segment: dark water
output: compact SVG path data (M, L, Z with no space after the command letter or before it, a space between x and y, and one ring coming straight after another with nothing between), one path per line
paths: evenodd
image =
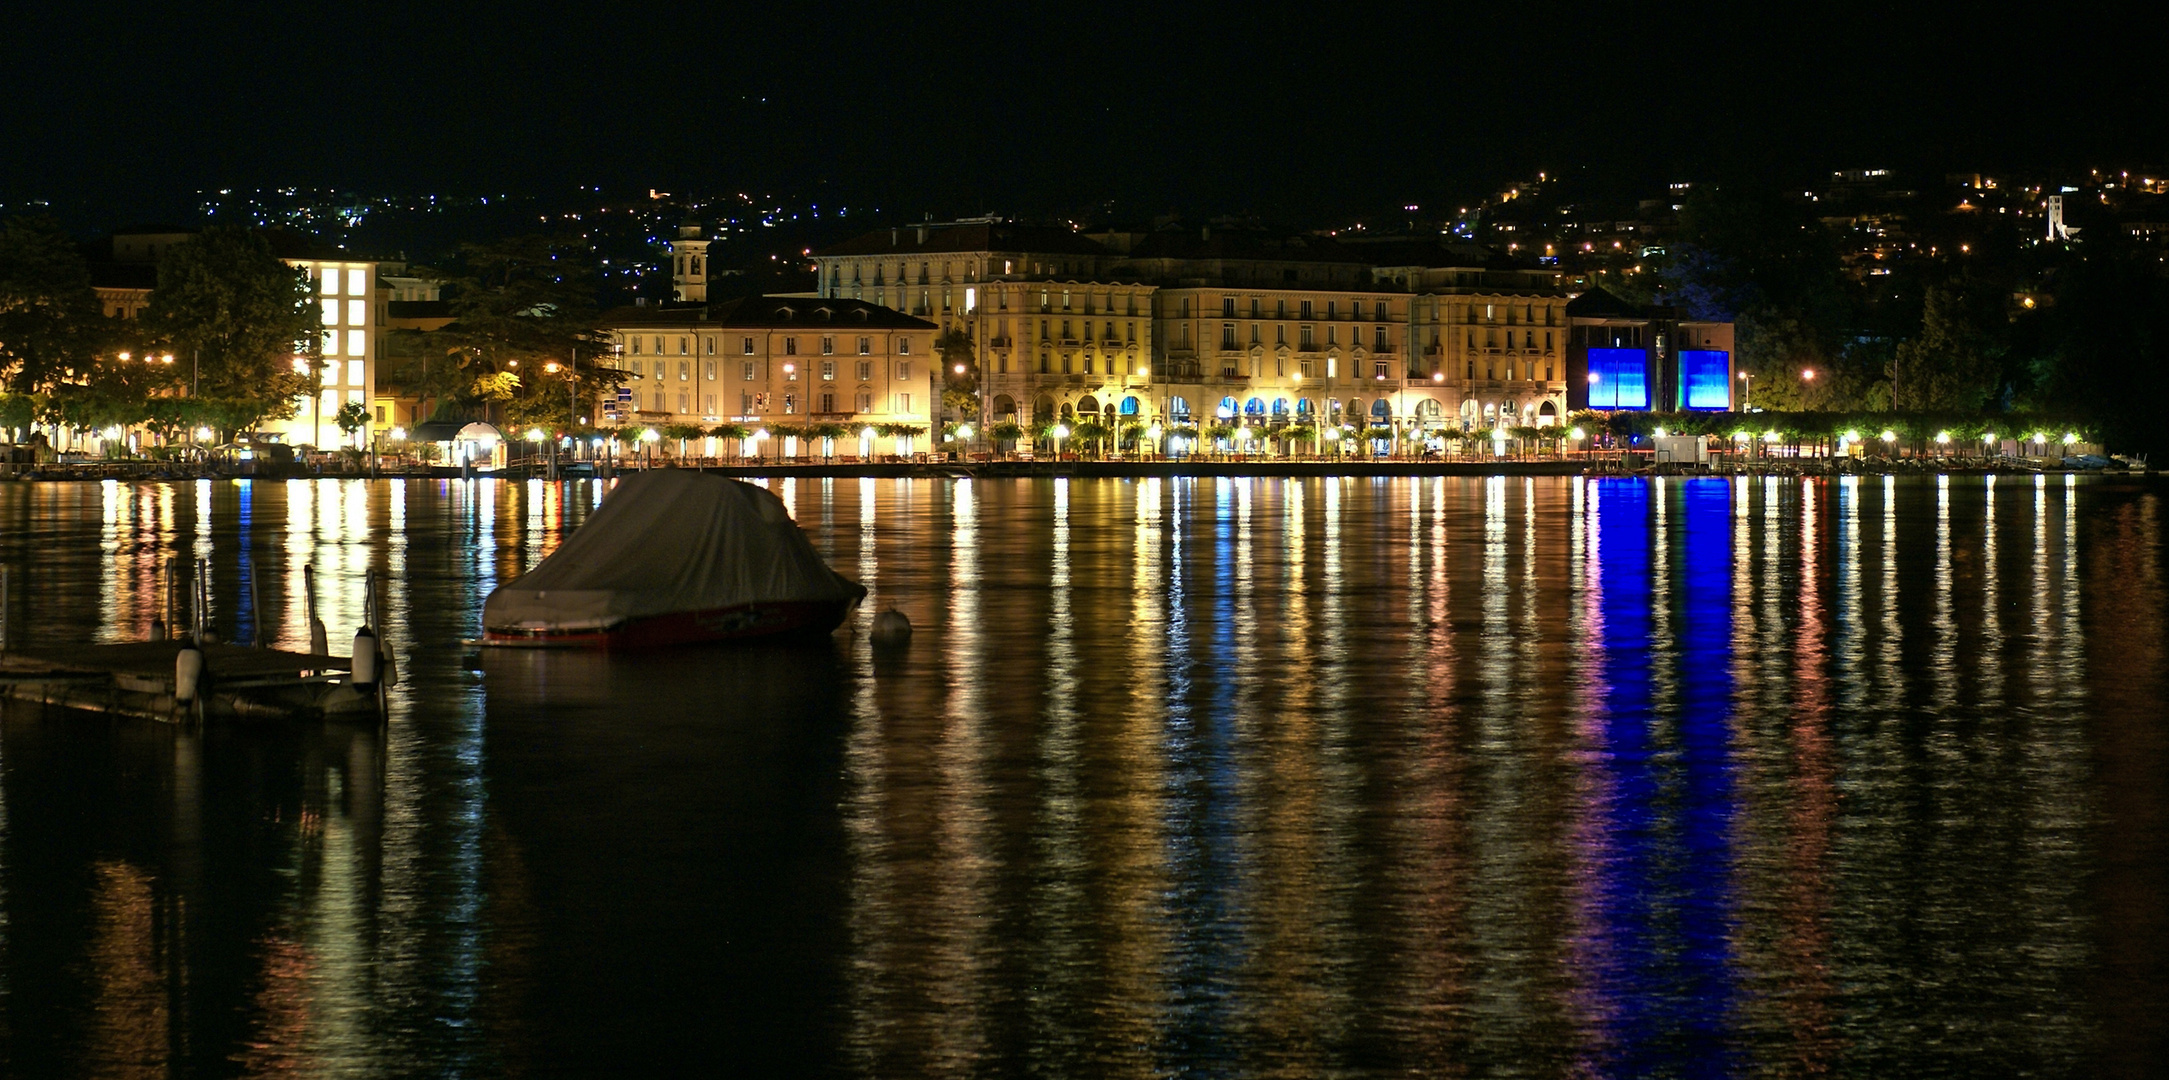
M15 566L14 633L44 642L128 640L148 628L155 560L173 550L209 556L227 636L254 631L243 582L256 575L274 637L300 643L299 567L316 563L341 637L359 620L362 570L388 571L403 678L390 723L181 729L10 705L0 735L0 1072L10 1075L515 1075L555 1072L919 1075L2159 1075L2169 1023L2169 756L2161 495L2140 485L1967 477L1942 481L1514 480L773 481L835 565L895 606L919 627L903 656L873 656L863 634L812 647L704 649L634 656L466 653L488 588L541 558L600 496L594 485L314 482L153 486L0 485L0 561Z

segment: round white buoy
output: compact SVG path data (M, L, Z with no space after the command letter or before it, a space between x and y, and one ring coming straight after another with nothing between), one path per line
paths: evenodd
M311 616L310 621L310 627L309 650L311 655L329 655L328 648L328 637L326 629L321 619Z
M205 654L190 641L177 654L176 660L175 699L182 704L192 703L200 692L205 666Z
M889 609L881 612L874 618L871 636L874 643L882 645L899 645L909 642L913 629L910 620L901 612L894 609Z
M351 656L350 683L357 688L372 689L378 682L380 658L377 638L367 626L362 626L354 636Z

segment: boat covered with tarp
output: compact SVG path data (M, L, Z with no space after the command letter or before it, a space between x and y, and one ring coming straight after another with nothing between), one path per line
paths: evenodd
M581 526L534 569L490 593L484 605L484 644L522 646L644 647L793 634L818 635L833 631L866 594L864 587L838 574L826 564L776 495L757 485L692 471L663 469L639 472L622 479Z

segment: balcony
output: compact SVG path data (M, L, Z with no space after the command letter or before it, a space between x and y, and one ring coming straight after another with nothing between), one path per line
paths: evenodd
M1006 350L1012 348L1013 342L1011 338L1005 337L997 337L989 340L989 346L996 349Z
M1443 344L1434 344L1424 348L1423 355L1428 358L1434 358L1443 356L1444 352Z
M1296 346L1296 351L1303 353L1317 353L1322 352L1324 347L1320 344L1315 342L1306 342Z

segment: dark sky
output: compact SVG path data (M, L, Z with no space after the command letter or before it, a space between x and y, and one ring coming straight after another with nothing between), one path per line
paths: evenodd
M2145 33L2082 8L2039 6L2021 20L1939 5L1885 4L1873 14L1779 16L1757 3L1699 15L1625 4L1197 5L1178 4L293 4L16 3L0 5L0 200L71 200L123 218L180 204L195 187L293 185L463 193L560 191L581 183L702 190L769 188L909 213L1054 212L1113 201L1119 213L1241 211L1294 216L1468 200L1517 175L1585 169L1595 183L1627 190L1681 178L1740 177L1782 185L1838 167L1876 165L1929 170L2162 161L2169 95Z

